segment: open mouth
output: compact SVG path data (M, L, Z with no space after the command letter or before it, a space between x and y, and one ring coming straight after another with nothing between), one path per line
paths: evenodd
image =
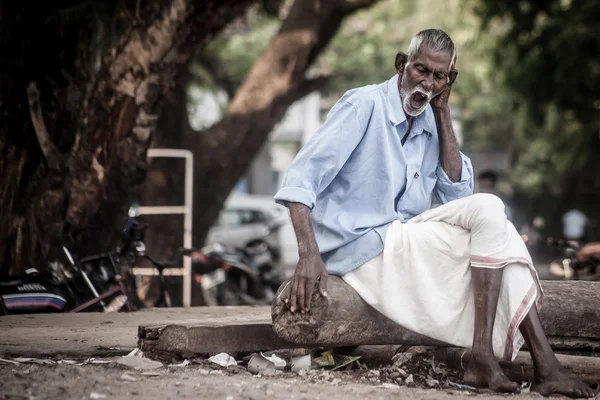
M429 96L419 91L416 91L411 97L411 104L415 109L419 109L424 106L427 102L429 98Z

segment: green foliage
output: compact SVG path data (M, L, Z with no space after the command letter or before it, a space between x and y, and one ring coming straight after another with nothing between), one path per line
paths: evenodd
M517 119L513 138L517 152L514 181L518 189L530 191L532 195L558 191L557 178L563 175L581 173L593 169L594 158L600 151L600 142L598 138L598 111L600 104L600 3L593 0L549 0L540 2L511 0L479 0L477 10L486 29L499 20L509 24L509 29L503 34L494 52L498 68L504 71L502 81L508 91L512 92L515 106L519 111L515 115Z

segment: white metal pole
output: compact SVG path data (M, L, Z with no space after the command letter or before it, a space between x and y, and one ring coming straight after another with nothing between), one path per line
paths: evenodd
M191 151L187 151L185 162L185 202L186 210L184 224L184 247L191 248L192 244L193 192L193 154ZM192 274L191 258L185 255L183 263L184 269L183 286L183 307L191 307Z

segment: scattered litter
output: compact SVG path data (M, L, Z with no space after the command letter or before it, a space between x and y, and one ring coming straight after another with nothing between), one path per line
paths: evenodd
M450 386L455 387L459 389L466 390L476 390L476 388L472 386L469 385L456 383L449 380L447 382Z
M169 364L168 367L185 367L192 363L187 359L182 362L178 364Z
M230 355L226 353L221 353L216 355L209 358L208 361L212 362L225 368L226 368L230 366L237 366L237 361Z
M394 364L394 367L400 367L402 366L412 359L413 355L413 353L398 353L392 357L392 360Z
M291 362L291 371L294 372L306 371L310 370L311 366L311 356L310 354L308 355L300 356L296 357L292 357Z
M114 360L104 359L100 359L90 358L86 360L85 360L83 364L81 365L92 364L108 364L114 362Z
M521 385L521 393L525 394L526 393L530 393L531 383L529 382L523 382Z
M138 379L126 373L123 373L120 378L120 380L125 381L136 382Z
M17 365L19 364L19 362L11 360L0 358L0 364L4 364Z
M159 368L164 365L160 362L143 357L143 352L137 348L136 348L127 355L121 357L116 360L116 363L133 369L140 370L150 370ZM109 362L113 361L107 360Z
M414 379L412 374L410 374L405 380L406 385L414 383Z
M83 365L83 362L78 362L74 360L59 360L58 363L59 364L75 365L79 366Z
M133 350L124 357L132 357L136 356L141 357L143 356L143 352L138 348L136 348Z
M322 353L321 356L314 358L312 361L313 366L318 368L319 367L326 367L335 366L335 360L334 358L331 350L329 350Z
M253 374L270 375L274 375L276 369L276 365L271 361L265 357L261 354L254 353L251 357L248 363L248 371Z
M90 399L106 399L107 397L106 395L94 392L91 392L90 397Z
M425 382L428 387L432 388L439 385L439 381L430 377L427 377Z
M335 366L332 370L338 370L348 366L351 364L356 362L360 370L361 369L366 369L366 367L360 362L361 356L344 356L343 360L340 364Z
M283 370L287 366L287 362L283 359L274 354L270 356L265 356L262 352L261 354L262 356L273 363L277 369Z
M139 356L124 356L115 361L116 363L133 369L140 370L150 370L159 368L163 367L163 363Z
M43 365L55 365L56 363L55 361L47 359L31 358L27 358L19 357L21 358L16 358L13 360L19 363L27 363Z

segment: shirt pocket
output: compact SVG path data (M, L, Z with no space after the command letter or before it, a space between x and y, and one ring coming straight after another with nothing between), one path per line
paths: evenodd
M432 194L437 181L435 173L432 175L428 173L421 174L420 172L415 172L411 177L412 181L404 194L403 198L406 212L413 215L418 215L431 208L432 200Z

